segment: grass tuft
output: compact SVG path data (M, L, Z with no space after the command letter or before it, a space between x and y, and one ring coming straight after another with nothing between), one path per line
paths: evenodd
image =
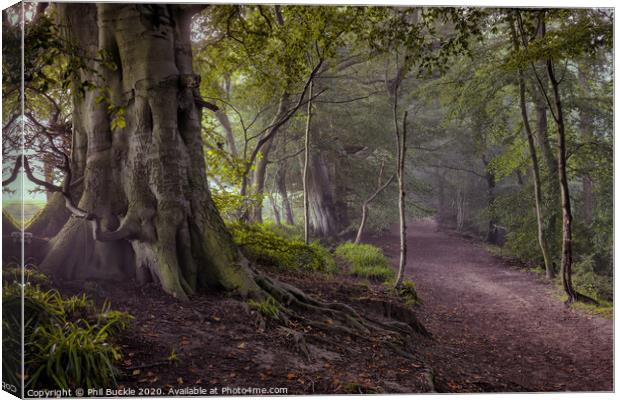
M361 277L373 280L384 282L394 278L395 274L389 264L389 260L385 256L380 248L366 244L356 244L349 242L339 245L336 249L335 254L346 260L350 265L350 273L355 276Z

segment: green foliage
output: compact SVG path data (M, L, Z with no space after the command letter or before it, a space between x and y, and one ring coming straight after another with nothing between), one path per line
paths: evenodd
M46 286L49 284L49 280L47 276L40 272L35 268L31 266L22 269L17 263L13 263L4 266L2 272L2 283L8 285L8 291L19 289L17 285L22 282L22 271L23 273L25 285Z
M303 231L303 227L299 225L293 225L283 224L279 225L272 221L266 221L261 224L264 228L269 230L280 236L293 239L299 240L303 240L304 233Z
M284 269L317 271L329 273L335 272L337 267L333 258L329 251L317 242L307 245L301 240L282 236L278 234L261 224L245 224L238 222L230 222L229 226L236 244L240 246L249 258L259 263Z
M24 300L25 317L23 327L25 346L25 354L26 388L43 388L108 387L114 384L117 370L114 365L121 357L120 347L114 343L116 335L127 328L132 318L129 314L111 309L109 302L104 303L99 309L85 294L64 298L57 290L45 289L48 281L42 274L27 270L26 274L28 282L24 287ZM18 271L4 268L3 273L3 307L5 314L3 321L3 329L7 334L2 340L11 341L20 331L20 316L21 288L17 281L5 278L20 276Z
M353 275L375 280L386 281L393 278L395 274L390 266L389 261L385 256L380 248L366 244L355 244L350 242L346 242L338 246L335 251L335 254L345 259L350 265L350 273Z
M573 282L576 289L581 292L597 299L610 302L613 301L613 280L612 276L605 276L600 274L595 271L596 265L593 255L589 255L580 261L576 262L573 267Z
M250 309L258 311L261 314L266 317L274 319L279 319L280 305L273 297L270 296L261 301L257 301L252 299L247 302Z

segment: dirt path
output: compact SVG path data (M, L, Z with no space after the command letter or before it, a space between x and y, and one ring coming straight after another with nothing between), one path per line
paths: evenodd
M434 336L436 341L425 350L429 361L436 370L438 385L449 391L613 391L613 321L567 308L551 292L551 287L533 274L515 269L490 255L477 243L439 231L434 223L429 221L417 221L409 227L408 275L415 281L423 302L420 318ZM386 254L396 260L398 252L396 233L370 241L384 248Z

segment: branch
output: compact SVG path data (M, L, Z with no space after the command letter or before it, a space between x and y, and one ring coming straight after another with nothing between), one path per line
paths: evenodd
M323 60L321 59L312 71L304 86L303 90L296 105L281 119L270 127L268 128L269 132L260 139L252 153L248 165L251 165L256 158L263 145L269 141L274 136L278 129L280 127L290 119L304 103L304 98L309 87L314 79L315 75L323 64ZM310 102L313 99L309 99ZM317 96L320 95L321 91Z
M549 98L541 78L538 74L534 64L532 60L530 60L530 65L540 89L546 101L553 118L558 123L558 118L555 113L550 99ZM519 11L517 11L517 19L520 33L526 55L529 59L528 48L528 43L525 32L521 15Z
M277 164L287 160L296 156L300 154L304 151L304 148L303 147L291 154L284 156L281 158L277 160L272 161L268 161L268 163L272 163Z
M22 157L21 155L17 157L14 167L10 176L10 177L5 180L2 181L2 185L3 187L10 184L11 183L16 180L22 165Z
M459 171L470 173L479 177L486 180L486 176L479 173L473 170L465 168L443 165L428 164L423 166L430 167L441 168Z
M322 100L318 100L314 103L334 104L340 104L349 103L369 98L373 95L378 93L382 91L376 91L364 96L346 100L333 100L335 101L326 100L320 101Z
M214 112L216 112L220 109L214 104L206 101L201 98L194 97L194 101L197 107L200 108L206 108Z

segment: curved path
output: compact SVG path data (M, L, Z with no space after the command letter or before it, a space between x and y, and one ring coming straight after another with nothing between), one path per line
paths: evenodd
M437 385L440 390L464 392L481 391L613 391L613 321L566 307L552 292L553 288L536 275L510 266L487 253L480 245L467 239L440 231L432 221L417 221L408 226L409 248L407 275L416 282L418 291L424 303L420 311L422 321L432 333L435 340L421 349L436 372ZM384 248L386 254L395 260L398 256L397 234L392 234L368 240Z

